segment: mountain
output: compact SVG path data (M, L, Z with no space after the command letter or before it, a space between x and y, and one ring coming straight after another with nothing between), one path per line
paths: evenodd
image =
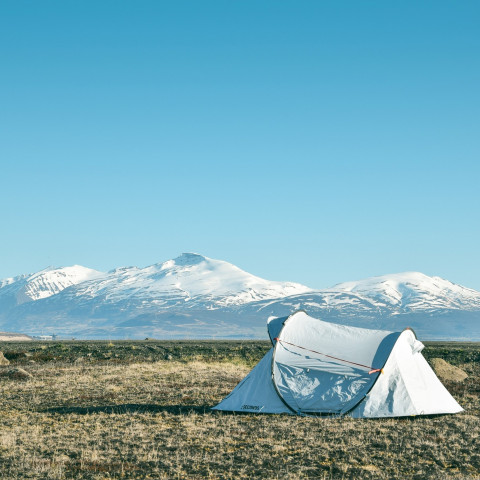
M102 303L115 304L127 302L128 304L137 303L142 305L147 301L152 305L164 307L181 306L187 308L215 308L232 305L238 305L257 300L277 298L312 290L302 285L288 282L271 282L252 275L225 261L216 260L192 253L185 253L173 260L143 268L131 267L119 268L105 274L93 281L81 283L63 294L72 300L79 297L90 300L101 299Z
M423 310L428 311L447 309L480 309L480 292L453 283L438 277L430 277L418 272L402 273L375 277L355 282L346 282L337 285L330 290L351 293L370 298L380 307L391 307L397 313L406 313Z
M185 253L175 259L143 268L133 267L119 268L106 273L85 269L83 281L74 281L73 275L62 284L52 281L56 272L80 268L74 267L40 272L36 274L8 279L0 283L0 324L26 332L36 333L53 329L55 333L81 336L124 336L129 335L144 336L137 331L144 331L151 337L153 330L158 335L187 335L191 329L193 334L210 335L217 330L217 320L212 324L211 318L218 316L222 333L229 331L228 320L224 321L222 310L255 301L279 298L311 291L308 287L296 283L268 281L252 275L225 261L211 259L194 253ZM45 273L50 281L41 283L43 290L36 298L29 296L27 302L19 292L39 275ZM241 336L242 325L236 331Z
M73 285L100 277L103 273L78 265L70 267L58 268L48 268L34 274L17 276L17 277L0 280L0 308L4 308L9 305L14 306L52 296Z
M310 314L324 320L354 326L390 330L402 330L408 326L414 329L419 337L424 339L451 340L480 340L480 292L453 283L438 277L430 277L418 272L407 272L370 278L358 281L342 283L326 289L269 301L253 302L244 306L244 312L253 315L262 313L264 317L286 315L297 309L304 309Z
M410 326L424 339L480 339L480 292L457 285L438 277L430 277L418 272L399 273L339 284L324 290L314 290L296 283L268 281L250 274L227 262L208 258L197 254L185 253L175 259L143 268L133 267L118 268L109 272L101 272L79 266L51 269L0 281L0 328L32 334L47 333L84 338L114 338L175 337L266 338L265 320L270 316L283 316L303 308L310 314L328 321L373 328L396 330Z

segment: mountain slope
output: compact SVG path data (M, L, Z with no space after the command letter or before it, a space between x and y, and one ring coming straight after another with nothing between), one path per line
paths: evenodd
M338 291L347 292L370 298L379 305L390 306L398 311L408 312L422 310L449 309L465 309L480 308L480 293L474 290L453 283L439 277L430 277L419 272L406 272L404 273L386 275L353 282L345 282L332 287L331 291Z
M33 274L17 276L0 281L0 306L7 305L17 305L42 299L57 294L66 288L88 280L97 279L103 275L101 272L77 265L73 266L60 268L48 268Z

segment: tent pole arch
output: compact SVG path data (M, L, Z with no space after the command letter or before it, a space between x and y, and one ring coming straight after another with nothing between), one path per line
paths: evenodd
M281 394L277 386L275 379L275 370L274 366L276 350L279 343L278 339L284 327L286 322L294 315L300 312L307 313L304 309L296 311L290 315L284 320L282 328L278 334L278 338L274 339L270 338L273 344L273 351L271 363L271 380L278 395L280 399L285 405L289 410L296 414L299 414L299 412L291 407L285 400Z

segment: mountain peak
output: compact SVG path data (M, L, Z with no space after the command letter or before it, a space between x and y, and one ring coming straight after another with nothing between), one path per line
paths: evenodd
M338 289L348 291L352 291L370 290L384 286L390 286L396 288L402 288L415 287L429 290L462 289L462 291L471 289L457 285L449 281L437 276L429 276L423 273L414 271L404 272L371 277L362 280L345 282L336 285L331 289Z
M173 261L176 265L183 266L192 265L196 265L207 260L207 258L199 254L195 253L187 252L188 253L183 253L179 256L174 259Z

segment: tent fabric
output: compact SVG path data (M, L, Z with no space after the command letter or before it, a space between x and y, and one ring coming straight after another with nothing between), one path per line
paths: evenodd
M413 331L407 329L400 336L384 368L384 374L379 376L377 381L363 402L353 409L350 415L354 417L380 417L426 415L449 413L457 413L463 410L442 384L420 352L412 353L419 342L415 338Z
M273 347L250 373L227 397L213 409L220 410L265 413L286 413L304 415L332 414L337 415L347 414L357 418L365 418L448 413L457 413L463 410L440 382L421 354L423 344L417 340L413 331L393 332L366 329L329 323L310 317L302 310L288 317L268 321L268 329Z
M289 318L287 315L286 317L274 318L276 317L270 318L268 319L267 324L267 328L268 334L273 345L275 345L276 341L275 339L276 339L283 328L284 326L284 322ZM303 311L299 311L298 313L302 312Z
M261 413L292 413L279 397L271 379L271 370L273 351L272 347L258 364L254 368L235 388L223 401L212 409L219 410L248 412Z

